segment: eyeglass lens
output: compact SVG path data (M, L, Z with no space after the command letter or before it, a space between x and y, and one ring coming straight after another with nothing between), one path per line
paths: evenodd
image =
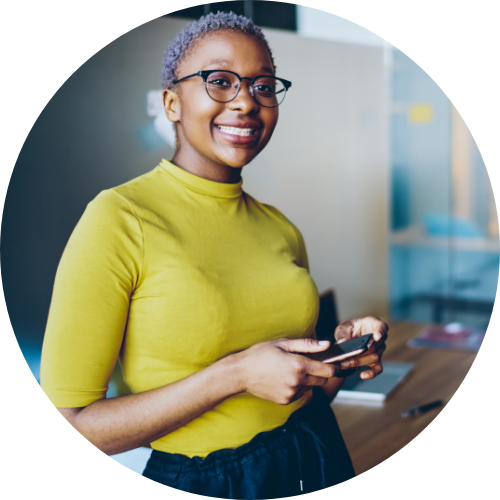
M207 78L206 83L206 88L209 95L213 100L220 102L228 102L235 98L239 90L240 82L237 76L231 73L223 71L212 72ZM253 84L253 94L258 103L266 107L276 107L282 102L286 94L286 90L282 82L271 76L264 76L257 79Z

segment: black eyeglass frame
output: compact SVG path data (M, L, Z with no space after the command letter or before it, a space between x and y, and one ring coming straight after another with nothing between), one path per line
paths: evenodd
M233 100L237 97L241 88L240 84L236 93L232 98L227 101L219 101L213 98L210 94L207 87L207 80L210 74L217 72L223 72L232 74L236 76L240 83L245 79L250 81L250 92L259 105L269 108L273 108L279 106L283 101L286 95L287 90L292 86L292 82L272 75L259 75L253 78L247 77L242 77L236 73L228 70L214 69L216 70L203 70L198 72L173 81L172 84L177 84L189 78L197 76L201 76L205 84L206 91L210 98L216 102L225 103L231 102ZM283 83L284 89L276 93L276 95L282 92L286 93L281 102L274 106L267 106L261 103L254 94L253 85L258 79L263 77L268 78L273 78Z

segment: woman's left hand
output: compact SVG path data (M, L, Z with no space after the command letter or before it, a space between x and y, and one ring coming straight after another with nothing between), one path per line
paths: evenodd
M362 355L341 362L340 366L342 370L346 370L363 366L370 366L360 374L362 379L371 379L382 373L383 368L381 362L382 355L386 348L385 342L389 328L387 324L374 316L369 317L361 318L345 321L339 324L335 331L335 336L337 343L343 342L366 334L373 334L373 341L367 352Z

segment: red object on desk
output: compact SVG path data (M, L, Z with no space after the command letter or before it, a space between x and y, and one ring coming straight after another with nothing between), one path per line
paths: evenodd
M415 337L408 341L408 347L415 347L440 348L456 349L474 351L478 352L485 335L485 331L467 327L459 323L451 323L444 326L438 325L426 327Z

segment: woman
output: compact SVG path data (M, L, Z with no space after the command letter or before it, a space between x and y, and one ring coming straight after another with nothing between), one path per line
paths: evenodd
M321 363L301 354L323 352L330 343L313 340L318 311L317 289L309 275L306 252L301 234L277 209L260 203L242 191L241 170L268 144L278 120L278 107L291 83L276 77L272 54L259 28L243 17L218 12L192 23L175 38L165 55L163 76L165 112L177 131L177 148L171 162L164 160L154 170L119 187L102 192L88 207L67 244L57 274L42 355L42 387L65 418L104 453L114 454L151 443L153 453L143 475L167 485L205 495L226 498L276 498L317 490L354 477L352 466L329 403L340 387L345 371L355 366L370 365L364 376L368 379L380 373L387 325L373 317L343 323L336 332L337 341L372 332L376 341L367 355L338 365ZM106 399L107 385L117 358L133 395Z

